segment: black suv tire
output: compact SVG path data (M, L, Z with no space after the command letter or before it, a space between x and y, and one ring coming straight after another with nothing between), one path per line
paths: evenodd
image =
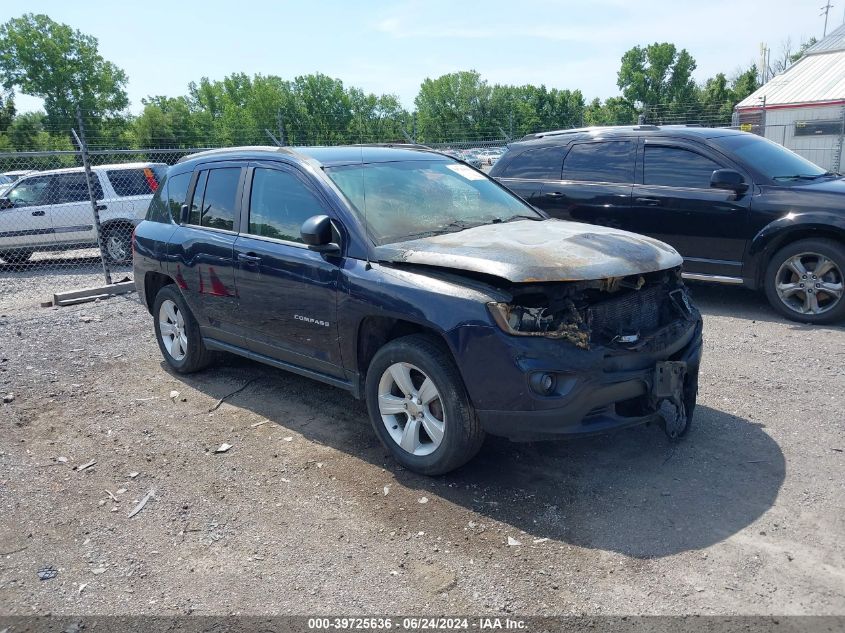
M463 465L475 456L482 445L485 435L466 391L463 381L450 353L440 341L425 335L411 335L390 341L376 353L367 371L365 390L367 404L372 424L378 437L401 465L417 473L428 475L444 474ZM414 394L421 394L425 378L431 379L438 397L422 407L429 413L434 409L439 412L443 424L442 437L435 449L427 454L415 454L403 448L391 434L387 424L392 424L393 432L402 434L409 424L413 423L411 414L405 413L383 416L380 407L380 391L388 377L390 368L398 364L412 367L408 374L412 381ZM439 442L425 432L425 422L417 422L417 437L426 437L430 442L429 447ZM413 408L422 398L408 399ZM425 452L425 442L419 442L421 452ZM401 402L401 392L394 397Z
M211 365L216 359L216 353L208 350L204 345L198 323L191 312L180 292L175 285L169 284L160 289L156 296L153 306L153 316L156 339L163 357L170 367L176 372L185 374L199 371ZM174 355L167 347L162 334L162 306L169 301L171 306L175 306L177 314L180 314L184 325L181 329L186 335L187 343L184 350L184 355Z
M788 244L776 252L769 261L765 274L764 285L767 298L776 311L790 319L806 323L817 324L831 323L845 319L845 294L842 290L845 270L845 244L829 239L812 238L801 240ZM839 284L840 296L823 311L815 314L801 312L797 306L808 293L816 295L816 302L819 302L817 291L821 288L822 302L830 300L830 296L823 292L823 283ZM784 299L777 285L784 282L797 284L799 289L795 290L793 295ZM833 265L818 280L813 273L821 258L828 260ZM787 262L797 259L804 267L807 275L800 275L785 268ZM819 303L823 307L827 304Z

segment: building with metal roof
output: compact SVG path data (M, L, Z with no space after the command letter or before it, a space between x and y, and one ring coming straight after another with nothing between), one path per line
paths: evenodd
M801 59L740 102L735 108L737 124L744 129L750 129L793 150L825 168L837 171L842 167L843 136L845 136L845 23L826 37L809 48Z

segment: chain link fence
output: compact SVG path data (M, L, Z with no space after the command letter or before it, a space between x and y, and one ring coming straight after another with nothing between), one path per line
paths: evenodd
M98 276L109 283L127 278L131 273L133 227L142 219L167 167L189 154L226 145L218 142L196 146L126 149L115 143L106 144L96 133L90 145L86 140L85 123L97 125L78 116L76 129L64 131L67 150L0 152L0 274L33 273L40 271L81 271L91 275L91 286ZM845 132L845 110L837 110L833 116L784 122L758 115L741 121L727 105L705 108L699 105L687 107L668 104L645 107L640 122L652 124L679 124L737 128L766 136L832 171L840 170ZM491 167L513 139L500 128L487 133L455 131L455 140L428 144L431 148L446 152L483 169ZM333 138L324 130L316 131L289 129L255 131L256 144L329 145L349 141ZM412 143L418 138L400 125L398 137L394 130L357 139L363 143Z

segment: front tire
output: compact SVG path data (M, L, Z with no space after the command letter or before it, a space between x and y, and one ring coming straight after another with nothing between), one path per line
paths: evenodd
M174 371L185 374L200 371L214 362L215 354L206 348L202 339L199 326L178 289L172 284L163 287L157 294L153 306L154 328L157 341L161 352L165 360Z
M767 298L776 311L790 319L806 323L817 324L830 323L845 319L845 245L832 240L811 238L797 241L786 246L775 253L768 264L764 282Z
M423 335L411 335L391 341L377 352L368 368L365 387L366 398L371 421L378 437L401 465L417 473L428 475L440 475L462 466L476 455L484 441L484 434L456 366L448 350L436 339Z

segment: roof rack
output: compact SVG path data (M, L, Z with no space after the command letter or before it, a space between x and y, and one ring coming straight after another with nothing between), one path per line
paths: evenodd
M660 126L652 124L642 124L631 126L595 126L547 131L529 134L519 140L528 140L537 139L554 136L559 136L580 133L619 129L625 128L633 130L656 130L661 129Z
M235 146L237 147L219 148L211 149L196 153L186 155L178 160L177 164L190 160L222 154L240 151L272 151L289 154L293 156L302 157L300 153L286 146Z

